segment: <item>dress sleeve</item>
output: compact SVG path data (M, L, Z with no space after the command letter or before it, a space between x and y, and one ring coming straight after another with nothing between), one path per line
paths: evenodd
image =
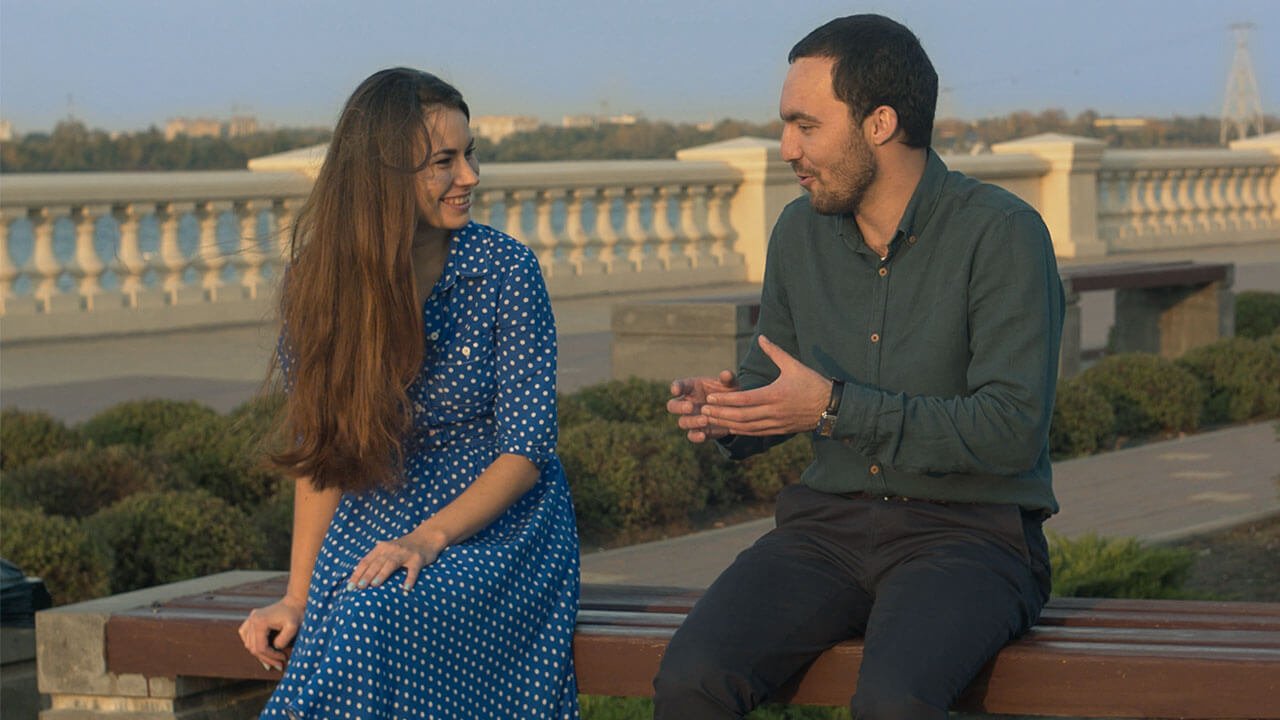
M554 318L539 264L532 251L520 245L513 268L506 275L499 292L495 344L495 364L498 386L494 410L500 452L524 455L540 468L553 457L557 441L556 388L555 382L557 345Z

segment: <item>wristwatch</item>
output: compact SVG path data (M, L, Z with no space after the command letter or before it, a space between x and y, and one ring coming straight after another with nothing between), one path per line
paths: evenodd
M827 406L821 415L817 430L818 435L831 438L837 421L845 384L843 380L833 379L830 398Z

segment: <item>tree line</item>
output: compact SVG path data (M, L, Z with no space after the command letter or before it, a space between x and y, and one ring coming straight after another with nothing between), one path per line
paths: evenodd
M331 131L318 128L284 129L226 138L178 136L170 141L154 126L143 132L114 134L87 127L79 120L64 120L50 133L32 133L14 141L0 142L0 172L99 171L150 171L244 169L251 158L326 142ZM561 160L673 158L677 150L742 136L780 138L781 122L755 123L726 119L712 126L642 120L632 124L610 124L573 128L546 126L512 135L497 143L476 137L477 153L483 162L513 162ZM1059 133L1096 138L1115 148L1219 147L1220 121L1210 116L1153 118L1138 126L1122 127L1098 123L1100 116L1090 109L1072 117L1058 108L1035 113L1022 111L974 121L942 118L935 123L933 146L941 153L981 152L992 144L1042 133ZM1280 129L1280 118L1269 116L1263 120L1268 131Z

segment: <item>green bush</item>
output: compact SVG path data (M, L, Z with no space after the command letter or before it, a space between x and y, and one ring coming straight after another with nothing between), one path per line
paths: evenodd
M103 448L94 446L67 451L38 460L5 474L4 485L11 485L19 495L35 504L48 514L79 518L86 517L134 493L186 487L187 483L185 471L171 465L155 452L132 446L117 445Z
M596 541L609 538L618 533L685 520L689 514L705 506L706 492L698 483L698 467L688 442L670 432L646 424L599 421L567 429L560 441L559 453L571 486L579 528L585 538Z
M196 490L135 494L87 519L83 527L93 537L101 540L111 549L115 561L111 581L111 591L118 593L228 570L254 567L264 542L258 530L243 512L207 492Z
M1194 562L1194 554L1188 549L1144 548L1133 538L1103 539L1092 533L1071 541L1049 532L1049 551L1052 568L1052 593L1059 596L1141 598L1177 598Z
M1205 398L1203 418L1207 422L1239 422L1252 418L1280 413L1280 343L1238 337L1226 339L1190 350L1178 359L1178 364L1190 370L1200 382Z
M1235 335L1247 338L1256 339L1277 333L1280 328L1280 292L1245 291L1235 295Z
M293 522L294 482L291 478L280 482L276 491L256 508L251 511L251 520L260 533L263 540L258 567L262 569L288 570L290 566Z
M1102 395L1115 412L1116 433L1126 436L1139 436L1161 431L1188 431L1197 429L1203 401L1203 395L1198 381L1189 371L1169 360L1145 353L1130 353L1106 357L1080 375L1080 379Z
M1057 386L1056 400L1050 428L1050 451L1052 459L1061 459L1091 454L1103 446L1106 439L1114 433L1116 422L1115 415L1106 399L1089 385L1079 379L1060 379Z
M262 418L244 414L238 419L216 415L194 418L160 437L155 443L155 447L169 456L174 464L184 470L195 485L238 507L250 507L264 500L274 493L283 473L266 465L263 447L266 422Z
M642 423L655 423L675 428L675 419L666 411L666 403L670 397L669 383L641 379L633 377L626 380L613 380L584 388L573 394L574 398L590 415L607 421ZM571 406L570 412L577 412Z
M43 412L7 409L0 413L0 470L12 470L28 463L78 446L81 441L79 435L59 420Z
M4 525L0 538L0 555L18 565L25 573L42 578L56 606L106 596L110 591L111 555L103 544L87 534L77 521L57 516L48 516L36 509L17 508L6 506L0 507L0 524Z
M798 482L803 472L814 460L812 444L807 435L797 435L761 454L750 457L738 464L740 469L737 475L742 498L756 502L773 500L784 486Z
M80 426L79 430L86 440L100 446L125 444L149 447L161 436L191 421L218 416L215 411L196 401L182 401L162 399L149 399L118 404L95 415Z

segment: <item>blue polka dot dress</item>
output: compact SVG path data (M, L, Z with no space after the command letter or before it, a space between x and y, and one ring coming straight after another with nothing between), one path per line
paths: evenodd
M578 603L579 559L575 519L563 469L555 454L555 327L540 269L533 253L511 237L474 222L454 233L444 271L423 308L428 350L420 374L410 389L414 434L405 444L404 483L395 491L378 490L343 496L316 560L303 624L285 674L262 714L262 718L341 719L577 718L578 712L571 644ZM488 528L446 551L422 571L412 591L403 590L404 568L379 587L346 591L346 580L356 564L377 542L405 535L463 491L501 452L524 455L542 469L536 485Z

